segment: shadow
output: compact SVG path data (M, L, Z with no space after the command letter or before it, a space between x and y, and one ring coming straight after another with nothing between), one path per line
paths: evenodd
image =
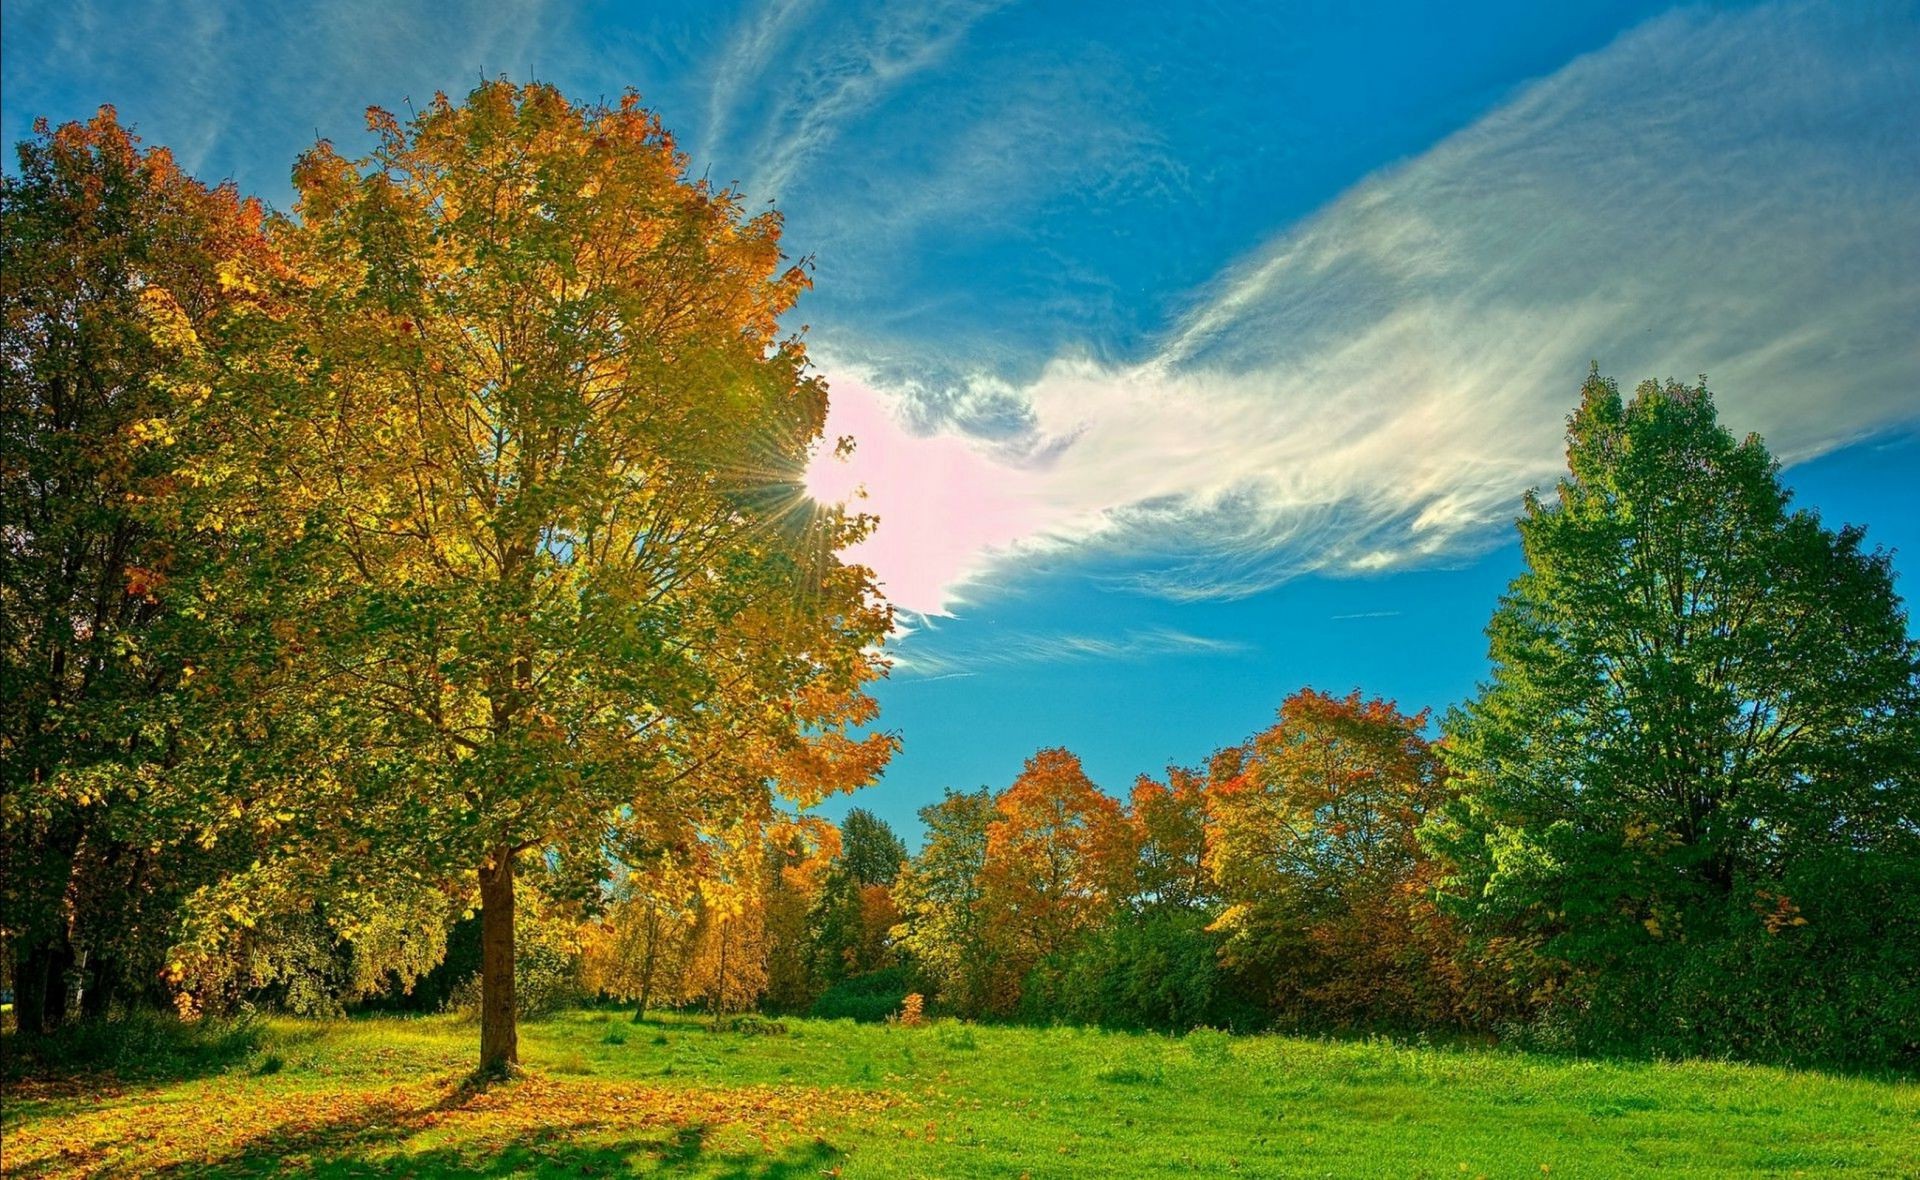
M795 1135L780 1143L763 1138L765 1109L745 1105L738 1120L704 1111L690 1118L636 1095L576 1089L563 1082L534 1075L475 1090L451 1075L431 1084L431 1089L368 1095L353 1104L281 1109L246 1137L209 1153L192 1138L127 1155L108 1144L8 1167L7 1175L38 1176L81 1171L93 1176L254 1177L294 1174L318 1176L607 1176L718 1177L727 1180L790 1180L821 1175L845 1158L845 1152L822 1138Z
M0 1076L9 1097L36 1091L80 1093L110 1088L117 1083L163 1083L189 1080L227 1072L261 1049L266 1029L256 1021L206 1019L189 1023L168 1014L138 1011L120 1016L79 1021L43 1035L9 1032L0 1037Z
M663 1151L659 1142L639 1137L601 1144L509 1145L486 1159L451 1148L409 1155L403 1159L374 1161L347 1159L315 1163L305 1174L320 1177L364 1177L371 1172L397 1176L557 1177L606 1176L696 1176L727 1180L799 1180L803 1177L818 1177L838 1156L834 1150L821 1144L804 1145L771 1154L742 1152L714 1153L696 1147L689 1155L679 1144L694 1132L678 1133ZM218 1177L266 1173L214 1171L198 1173Z
M338 1122L305 1135L253 1143L222 1159L178 1164L158 1170L130 1169L123 1174L211 1177L219 1180L284 1175L290 1170L314 1177L416 1176L537 1177L625 1176L708 1177L720 1180L790 1180L818 1176L845 1155L819 1139L778 1149L717 1149L710 1143L714 1129L705 1123L608 1134L608 1125L598 1121L525 1129L511 1136L407 1151L404 1143L420 1128L388 1122L381 1114L371 1114ZM121 1175L110 1168L97 1175Z

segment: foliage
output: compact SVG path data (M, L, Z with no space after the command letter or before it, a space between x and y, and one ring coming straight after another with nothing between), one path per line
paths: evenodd
M603 920L589 926L582 935L582 982L586 991L633 1001L637 1020L655 1003L679 1003L698 912L698 876L691 866L663 856L643 869L632 869L614 887L612 900Z
M850 978L828 988L811 1006L809 1015L821 1019L848 1019L871 1022L888 1020L900 1011L907 996L913 993L909 977L903 969L894 967Z
M1441 765L1422 733L1427 716L1402 714L1391 702L1354 693L1340 698L1305 688L1282 703L1276 723L1240 749L1215 758L1209 801L1206 862L1224 906L1213 926L1224 935L1222 959L1282 1017L1294 1021L1427 1023L1449 1015L1445 989L1433 979L1436 957L1430 936L1438 919L1425 909L1418 826L1447 791Z
M174 414L205 391L168 383L174 335L220 337L258 296L238 275L275 268L262 231L262 210L227 186L207 188L182 171L165 149L144 149L108 106L93 119L52 129L42 120L19 149L19 171L0 179L0 580L0 814L8 854L0 878L0 946L13 954L21 1017L28 1028L59 1022L73 998L97 1014L109 999L142 1000L164 964L181 896L223 867L192 840L188 803L156 787L154 767L169 757L179 732L166 723L164 699L179 689L183 668L165 653L166 590L175 565L175 539L147 518L145 503L169 496Z
M1890 1044L1910 1060L1920 1045L1911 1005L1893 1001L1920 973L1920 904L1907 884L1920 852L1920 666L1885 553L1867 551L1859 528L1827 529L1812 512L1791 510L1774 461L1756 436L1739 441L1720 426L1705 386L1643 383L1631 401L1595 372L1568 429L1568 473L1551 501L1530 496L1519 529L1528 568L1511 586L1489 626L1494 674L1477 698L1448 718L1446 753L1462 793L1427 837L1452 866L1446 892L1473 935L1476 952L1502 969L1531 1003L1554 1008L1578 1041L1708 1051L1851 1060ZM1869 974L1837 981L1834 969Z
M989 823L980 886L989 963L989 1010L1005 1013L1019 1005L1022 978L1044 961L1067 954L1079 936L1105 923L1128 894L1134 861L1131 833L1118 803L1091 784L1076 757L1062 748L1035 753L1012 785L995 799L995 818Z
M1252 1028L1265 1020L1255 1005L1233 1002L1231 983L1219 969L1218 938L1209 931L1205 913L1159 908L1125 916L1083 941L1054 974L1043 969L1030 976L1023 1001L1035 1014L1064 1016L1070 1020L1114 1028L1185 1032L1200 1025L1228 1024Z
M1131 894L1136 905L1190 911L1211 906L1217 898L1205 860L1207 817L1207 777L1199 771L1170 766L1166 785L1143 775L1136 783L1128 811L1137 853Z
M835 858L807 915L807 966L813 983L828 988L852 977L889 967L895 958L891 935L901 916L891 888L905 859L905 847L886 822L864 809L855 808L839 824L841 851Z
M862 885L892 885L906 857L905 845L885 821L867 809L853 807L838 824L840 851L833 864L836 873Z
M135 1007L98 1020L67 1023L45 1035L12 1035L4 1055L4 1076L15 1085L29 1079L100 1075L124 1082L167 1081L220 1073L235 1066L258 1051L267 1029L254 1014L184 1021L172 1014Z
M903 867L893 892L903 920L894 930L894 940L908 958L917 979L934 996L943 1011L974 1016L987 1010L989 991L982 881L988 846L988 828L995 814L992 792L983 788L970 794L948 790L941 801L919 810L926 834L920 852Z

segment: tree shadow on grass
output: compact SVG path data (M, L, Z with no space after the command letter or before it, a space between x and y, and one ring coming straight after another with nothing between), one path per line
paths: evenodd
M222 1180L294 1173L321 1178L388 1176L560 1177L609 1176L709 1177L718 1180L791 1180L819 1176L844 1154L824 1141L814 1140L771 1150L715 1147L706 1124L679 1128L610 1135L603 1128L571 1127L558 1134L536 1133L501 1142L449 1145L409 1151L401 1146L408 1133L383 1133L367 1130L300 1151L273 1144L256 1145L221 1161L180 1166L159 1175L202 1176Z
M734 1124L702 1121L677 1122L649 1111L627 1111L615 1116L587 1111L560 1111L534 1121L508 1106L497 1126L486 1100L497 1095L512 1103L513 1086L490 1092L452 1085L437 1101L378 1099L318 1123L284 1124L260 1133L211 1158L174 1162L158 1169L145 1162L101 1169L99 1175L131 1174L230 1178L296 1174L322 1177L407 1176L608 1176L715 1177L724 1180L789 1180L817 1176L844 1157L844 1152L820 1137L773 1146L744 1133L728 1143L716 1142L716 1134Z

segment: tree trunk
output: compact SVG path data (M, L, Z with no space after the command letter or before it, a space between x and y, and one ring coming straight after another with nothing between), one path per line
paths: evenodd
M657 906L649 905L648 912L646 950L644 954L642 972L636 1008L632 1019L636 1024L643 1021L650 1002L653 979L655 974L659 939L664 925Z
M482 961L481 1046L480 1074L502 1077L517 1068L517 1032L514 984L514 876L512 851L505 847L495 848L488 864L480 867Z
M21 1034L32 1036L47 1032L45 1021L45 998L51 966L49 949L41 943L20 949L13 974L16 1027Z

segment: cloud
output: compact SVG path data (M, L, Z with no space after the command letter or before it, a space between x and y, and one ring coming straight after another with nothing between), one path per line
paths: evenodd
M799 18L810 10L813 0L772 0L749 15L734 31L718 61L712 67L713 82L707 98L707 112L701 142L708 154L717 151L730 132L730 123L744 97L744 91L758 81L770 67L775 52L794 32Z
M1685 11L1655 20L1536 84L1422 155L1372 177L1216 279L1143 361L1123 365L1063 354L1020 383L975 372L961 381L904 381L856 359L826 361L852 417L888 423L852 465L882 520L872 562L906 607L943 612L999 564L1059 551L1152 559L1128 584L1176 599L1246 595L1307 571L1361 573L1454 560L1502 537L1523 492L1561 469L1561 430L1590 358L1623 379L1708 372L1730 428L1759 431L1790 462L1920 416L1920 97L1920 24L1870 8L1778 6L1731 13ZM983 525L938 527L983 504ZM922 462L937 451L965 460Z
M894 654L896 679L927 680L974 674L982 669L1099 661L1137 661L1161 657L1238 655L1250 649L1240 642L1194 635L1168 628L1133 629L1117 637L1064 634L1030 634L995 631L972 646L943 645L938 652L918 649Z
M408 97L421 104L438 88L461 95L484 77L506 73L520 79L561 59L558 41L566 26L544 0L451 0L433 4L396 0L341 0L325 5L218 3L167 5L115 3L110 0L22 0L7 5L7 137L19 138L34 115L84 119L100 103L112 102L148 142L168 145L185 168L210 179L233 176L247 191L284 202L293 158L323 134L350 150L358 145L368 103L400 108ZM32 62L58 62L58 69L35 68Z
M745 186L750 194L785 197L809 160L835 140L849 123L875 107L911 78L941 63L977 22L1005 4L1003 0L946 0L872 5L842 13L843 20L821 13L816 32L774 72L776 51L803 31L797 18L812 14L806 0L775 0L742 23L719 64L707 122L706 149L717 152L741 107L762 106L759 130L740 157L754 163Z

